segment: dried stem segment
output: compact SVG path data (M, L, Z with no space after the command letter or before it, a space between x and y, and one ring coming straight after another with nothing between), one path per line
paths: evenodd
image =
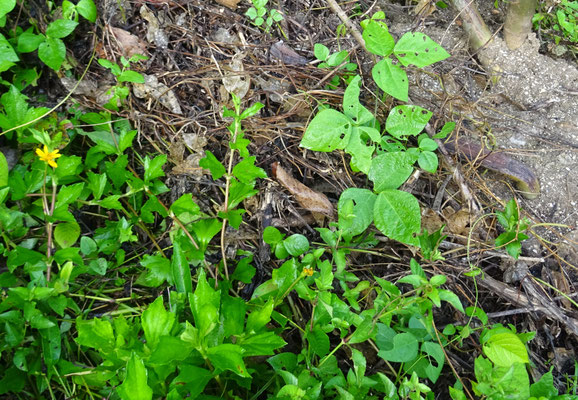
M518 48L523 44L531 30L532 24L532 16L534 15L536 8L536 0L512 0L509 5L504 28L504 36L506 44L510 50L514 50Z

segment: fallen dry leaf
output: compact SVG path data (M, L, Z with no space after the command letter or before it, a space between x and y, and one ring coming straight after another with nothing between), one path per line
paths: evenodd
M324 194L313 190L308 187L294 178L284 169L278 163L274 163L272 166L273 175L281 185L287 189L295 198L301 207L313 213L319 213L329 217L333 216L334 211L332 203L329 200Z
M280 41L271 45L270 52L271 56L282 61L283 63L293 65L304 65L308 63L308 59L300 55L282 41Z
M114 27L110 27L110 31L115 38L122 54L125 58L130 59L134 54L146 55L146 51L147 52L145 43L141 41L138 37L123 29Z
M163 49L167 49L169 40L167 35L162 28L162 24L158 17L144 4L140 9L140 13L143 18L148 21L147 27L147 31L146 36L148 41L154 44Z
M460 209L459 211L455 212L452 207L448 207L442 210L442 214L446 220L448 228L450 232L456 235L462 235L467 236L469 232L469 226L472 221L472 216L468 210L464 208Z
M242 60L245 55L241 53L237 53L227 67L230 67L224 71L223 82L224 87L228 93L233 93L241 99L243 99L249 90L251 82L249 75L244 73L244 68Z
M225 6L233 10L235 10L236 9L238 4L241 1L239 0L216 0L217 3L221 5Z
M181 115L182 111L178 99L172 90L171 90L161 82L159 82L157 76L142 74L145 80L145 84L135 83L132 84L134 95L139 98L158 100L162 105L173 112L173 113Z

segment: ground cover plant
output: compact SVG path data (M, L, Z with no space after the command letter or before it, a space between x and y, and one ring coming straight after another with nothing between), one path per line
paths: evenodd
M321 63L307 71L325 76L330 69L335 74L324 91L307 93L313 101L292 104L309 111L301 134L274 139L257 134L265 122L295 126L299 110L276 119L272 95L252 98L236 86L219 94L193 78L197 93L188 118L166 106L168 93L174 94L178 86L151 84L154 64L159 55L95 47L89 54L74 48L74 39L94 28L98 10L108 16L107 24L131 11L89 1L35 4L13 0L0 4L1 83L0 116L0 394L6 398L214 399L326 399L435 399L573 399L577 388L554 367L541 365L531 351L536 333L519 325L497 322L486 314L477 283L486 273L470 255L471 242L483 242L474 232L467 237L468 262L456 273L444 263L453 255L440 248L454 232L428 223L425 214L427 196L411 189L411 176L440 174L438 147L457 128L454 120L434 125L433 112L409 102L410 73L444 61L451 55L423 32L409 32L394 38L382 11L361 19L362 36L373 63L365 71L348 52L317 43L310 51ZM307 153L310 164L338 158L351 180L329 200L324 194L279 176L295 155L271 156L261 150L273 147ZM489 233L484 245L508 258L519 258L529 225L514 199L479 219ZM238 13L253 33L268 37L281 31L282 14L263 1L253 1ZM276 202L270 201L272 176L284 185L304 210L293 226L288 219L275 224L271 209L294 208L278 186ZM54 101L50 81L75 82ZM143 4L140 13L149 19L153 42L164 34L153 20ZM215 16L202 1L190 9L209 19ZM126 32L124 45L143 50L137 39ZM108 85L80 92L96 76ZM139 101L133 89L141 87L152 97ZM195 121L207 137L186 131ZM149 136L157 122L167 136ZM223 62L223 74L243 70ZM176 63L195 55L185 48ZM336 204L336 213L319 206Z

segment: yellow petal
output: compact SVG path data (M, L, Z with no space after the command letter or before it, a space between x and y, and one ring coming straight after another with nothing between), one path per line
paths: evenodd
M49 165L53 167L53 168L57 168L57 163L51 159L47 161Z

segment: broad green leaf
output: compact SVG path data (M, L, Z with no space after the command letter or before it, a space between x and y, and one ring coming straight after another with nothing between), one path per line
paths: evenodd
M148 156L145 158L144 165L145 172L144 177L145 182L149 182L153 179L164 176L165 174L162 168L162 166L166 163L167 159L166 155L163 154L158 156L151 160Z
M342 149L346 147L349 142L353 121L342 113L333 109L325 109L316 114L316 115L310 123L306 130L302 140L300 146L309 149L317 151L330 152L336 149Z
M171 385L182 386L189 394L191 399L197 398L204 390L209 381L213 378L213 374L209 370L191 365L181 365L179 368L179 374L173 381Z
M351 165L354 170L358 170L366 174L368 173L371 165L373 155L375 151L375 145L367 145L365 141L361 137L361 127L353 127L349 143L346 148L346 152L351 155Z
M7 14L13 10L16 4L16 0L2 0L0 3L0 18L4 17Z
M77 5L76 8L79 14L89 21L93 23L96 21L97 14L97 10L93 0L80 0Z
M186 360L194 349L191 343L172 336L161 336L149 359L147 360L147 364L158 365L169 365L174 366L177 362Z
M283 236L277 228L270 226L269 226L264 229L263 234L263 239L266 243L270 245L274 245L278 243L283 240Z
M271 320L271 316L274 306L274 302L270 299L266 304L261 307L256 309L250 313L247 319L246 332L257 332L263 328Z
M395 42L388 30L386 25L382 22L371 19L364 28L362 36L365 42L365 45L368 51L374 54L385 57L389 56L393 51Z
M241 161L233 168L232 173L239 181L243 183L250 184L255 182L256 178L260 178L264 179L267 178L267 174L262 168L255 166L256 157L252 156L246 158Z
M223 344L209 348L206 355L215 368L217 372L220 371L229 370L242 377L249 378L250 376L246 369L242 356L243 351L240 346L232 344Z
M153 396L153 392L147 383L147 370L142 359L137 354L133 352L126 366L126 377L122 384L117 388L117 392L122 400L151 400Z
M316 323L312 331L307 328L307 340L309 344L310 350L315 354L320 357L324 357L329 353L330 347L330 343L329 336Z
M527 350L523 342L519 339L517 335L513 333L506 332L492 335L483 346L484 353L496 366L509 368L511 366L515 363L529 363Z
M59 361L61 354L61 335L60 330L57 325L47 329L40 329L41 338L43 359L48 369L50 369Z
M419 241L416 235L421 231L421 216L419 204L416 198L409 193L396 190L385 190L379 194L374 206L374 223L377 228L388 237L397 241L415 246L419 246Z
M38 55L41 61L42 61L49 67L55 71L58 71L66 57L66 48L62 40L55 38L47 38L44 42L39 45L38 51Z
M118 82L127 82L144 84L144 79L143 75L135 71L129 70L124 70L117 78Z
M237 265L234 272L231 276L231 280L237 280L247 284L251 283L251 281L254 276L256 272L256 268L250 264L251 259L247 257L240 260Z
M347 50L343 50L332 54L327 58L326 62L329 67L336 67L347 60L349 56L348 52Z
M205 157L199 161L199 165L203 168L209 169L213 180L216 180L222 177L226 173L226 169L219 160L215 157L213 153L208 150L205 150Z
M432 152L436 150L437 150L438 146L437 143L426 134L423 134L419 136L418 141L419 149L423 151L428 151Z
M57 205L63 205L72 203L78 200L84 188L85 184L82 182L67 186L62 186L59 191L57 197Z
M350 337L349 343L352 344L361 343L367 341L370 337L374 329L372 318L366 317L353 333Z
M240 116L241 121L242 120L248 118L258 113L264 106L264 104L257 102L256 102L248 108L243 111Z
M183 224L188 224L200 218L201 214L199 206L193 201L191 193L185 193L171 205L170 210Z
M351 236L356 236L364 232L373 221L373 216L374 204L377 196L371 191L367 189L349 188L342 192L338 201L339 229ZM344 209L347 202L352 202L352 209L346 216Z
M95 200L99 200L103 194L106 186L107 180L107 174L96 174L91 171L87 172L88 184L87 186L92 192Z
M172 280L176 287L177 292L182 293L192 293L192 278L189 264L178 240L175 240L173 244L173 254L171 258L171 266Z
M394 49L394 53L401 63L405 66L412 64L420 68L427 66L450 57L450 56L444 49L425 34L418 32L407 32L396 42Z
M409 85L406 72L400 67L394 64L389 57L378 62L372 69L372 76L378 87L386 93L401 101L408 102L408 95Z
M244 299L237 297L233 297L226 293L223 293L221 301L221 317L223 322L224 336L228 337L232 335L239 335L243 333L245 324L246 310L246 302Z
M71 20L61 19L53 21L49 24L46 30L46 35L48 38L59 39L63 38L71 34L79 23Z
M109 209L121 210L124 208L123 207L119 200L121 196L119 195L110 195L101 200L101 201L97 203L102 207Z
M42 35L35 35L31 29L27 31L22 33L18 38L18 44L17 48L20 53L29 53L36 50L40 44L47 39Z
M456 123L451 121L450 122L446 122L442 128L438 133L433 136L433 138L438 139L444 139L455 129Z
M325 61L329 55L330 52L328 48L324 45L320 43L315 43L314 48L314 54L317 59L323 61Z
M192 229L197 240L201 251L205 251L209 243L214 236L221 230L222 226L221 221L215 218L211 218L207 219L202 219L197 221L192 224Z
M538 398L542 397L550 399L555 397L558 393L558 391L554 385L553 376L551 370L543 375L537 382L533 383L530 387L530 395L534 397Z
M374 184L374 191L377 193L390 189L396 189L404 183L413 171L414 158L408 152L391 152L379 155L373 158L369 172L368 177Z
M70 247L75 244L78 239L80 235L81 230L79 225L75 222L66 222L64 223L60 223L55 227L54 232L54 238L56 243L62 248L66 248Z
M343 106L344 114L355 121L359 125L365 124L373 120L374 118L373 114L359 102L361 78L358 74L350 82L344 94L343 101Z
M89 255L96 251L98 247L97 246L96 242L89 236L82 236L80 240L80 248L81 252L85 255Z
M458 296L454 293L448 290L442 290L444 289L440 290L439 291L439 298L443 301L450 303L454 308L463 313L465 312L462 304Z
M426 171L431 173L435 173L438 167L438 158L436 154L430 151L421 152L417 161L419 166Z
M173 278L171 271L171 264L170 260L159 255L145 255L141 261L140 264L147 269L137 280L136 283L142 285L149 287L157 287L162 285L166 281L172 284ZM82 238L81 240L81 250L82 248Z
M189 296L189 300L195 323L201 337L207 336L219 323L220 295L220 291L217 291L209 285L206 279L206 274L204 269L201 269L199 273L197 285L194 293Z
M0 73L8 70L19 61L19 58L12 46L5 37L5 36L0 33ZM1 6L0 7L0 15L1 13Z
M94 318L90 320L83 320L79 317L76 321L76 328L78 335L75 340L78 344L99 350L105 352L111 351L115 346L115 339L112 326L108 320L102 320L98 318Z
M393 339L393 346L391 350L385 350L380 348L378 355L384 359L391 362L407 362L415 359L418 353L418 340L410 333L402 333L396 334Z
M8 185L8 179L9 173L7 160L2 152L0 152L0 187L4 187L4 186Z
M289 254L295 257L299 256L303 254L309 250L309 242L307 238L303 235L299 234L294 234L285 239L283 243L285 248Z
M163 297L159 296L142 314L141 320L144 333L145 333L146 342L149 349L154 350L158 343L161 336L169 336L172 329L176 318L174 313L165 309L163 302Z
M281 348L287 344L279 335L274 332L265 332L244 337L236 343L242 347L244 357L256 356L273 355L274 351Z
M415 371L420 378L429 378L434 384L439 377L444 364L445 358L443 351L440 345L437 343L427 341L421 344L421 353L415 363L406 363L404 369L406 373L410 374Z
M411 136L419 134L425 127L432 116L432 112L415 105L401 105L393 108L389 114L386 123L386 128L387 132L398 139L407 136Z

